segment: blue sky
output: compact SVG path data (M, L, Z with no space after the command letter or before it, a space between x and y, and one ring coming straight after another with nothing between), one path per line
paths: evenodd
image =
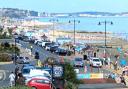
M25 9L34 10L42 12L76 12L89 11L93 11L110 12L128 12L128 0L0 0L0 7L3 8L1 7L8 8L18 8Z

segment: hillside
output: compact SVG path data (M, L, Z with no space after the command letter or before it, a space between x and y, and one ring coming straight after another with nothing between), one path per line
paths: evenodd
M37 11L23 10L15 8L0 8L0 16L6 17L17 18L22 18L30 16L38 16L38 12Z

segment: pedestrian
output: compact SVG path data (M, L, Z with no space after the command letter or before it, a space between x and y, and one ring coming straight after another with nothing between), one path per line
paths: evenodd
M21 70L18 74L18 76L17 83L21 85L24 85L25 83L25 77L23 77L23 73L22 75Z
M15 69L15 84L18 78L19 68L18 65Z
M122 74L120 78L121 80L121 84L122 82L125 86L126 84L125 79L123 75Z
M117 70L117 58L114 63L114 70L118 71Z
M12 71L10 75L9 74L10 84L11 88L14 84L15 86L15 75Z
M30 46L31 54L32 55L33 46Z
M122 75L125 75L125 67L123 67L122 70Z

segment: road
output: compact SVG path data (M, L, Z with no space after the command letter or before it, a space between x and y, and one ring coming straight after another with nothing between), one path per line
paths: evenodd
M34 55L36 51L38 51L40 56L40 60L43 61L48 57L52 57L56 58L57 61L60 61L60 57L58 55L51 53L50 52L43 49L43 48L33 44L30 45L28 42L19 41L19 44L21 44L21 46L23 49L27 49L25 48L30 49L30 46L33 46L32 54ZM0 85L1 87L4 86L8 86L9 82L9 78L8 77L11 72L14 71L15 67L15 64L7 64L5 65L0 65L0 69L5 70L6 74L6 79L2 81L0 81ZM107 70L95 68L93 68L93 73L103 72L104 73L109 73L109 71ZM87 72L91 72L90 69L90 67L88 63L84 64L87 66ZM82 72L84 71L84 68L79 68L81 73ZM26 52L25 55L28 56L28 53L25 51Z
M0 86L2 87L7 86L9 86L9 78L8 77L11 72L15 70L15 64L11 63L11 64L0 65L0 70L4 70L6 74L5 76L6 76L5 80L1 80L0 82ZM38 51L40 56L40 60L43 61L45 60L43 59L46 59L48 57L53 57L57 59L58 60L59 60L59 56L56 55L49 52L38 46L32 44L33 48L33 52L32 50L33 56L35 52ZM24 49L28 48L29 49L30 48L30 44L26 42L20 41L21 47L25 48ZM34 63L35 65L35 61L30 62L33 64ZM28 54L27 52L26 55L23 56L28 56ZM19 65L17 66L21 66L23 65Z
M2 69L5 73L4 77L6 78L4 80L3 78L0 82L0 87L4 87L9 86L9 75L13 70L14 72L15 64L11 64L13 63L10 64L0 65L0 71Z
M60 57L55 54L51 53L48 51L47 51L41 47L38 46L34 44L30 44L27 42L19 41L19 45L20 43L21 45L24 49L26 48L30 49L30 46L34 47L32 49L32 53L34 56L36 51L39 52L41 62L42 61L43 61L48 57L52 57L58 60L56 61L59 61Z

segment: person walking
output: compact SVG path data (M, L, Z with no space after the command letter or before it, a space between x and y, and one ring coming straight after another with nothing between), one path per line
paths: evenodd
M18 78L19 67L17 66L15 69L15 85Z
M18 78L17 83L20 85L24 85L25 83L25 77L23 77L23 73L22 75L21 70L18 74Z
M121 84L122 82L125 86L126 84L125 79L123 75L122 74L120 78L121 80Z
M14 84L15 86L15 76L13 72L11 72L10 76L9 74L10 84L11 88Z
M118 71L117 70L117 63L118 65L117 58L114 63L114 70Z

